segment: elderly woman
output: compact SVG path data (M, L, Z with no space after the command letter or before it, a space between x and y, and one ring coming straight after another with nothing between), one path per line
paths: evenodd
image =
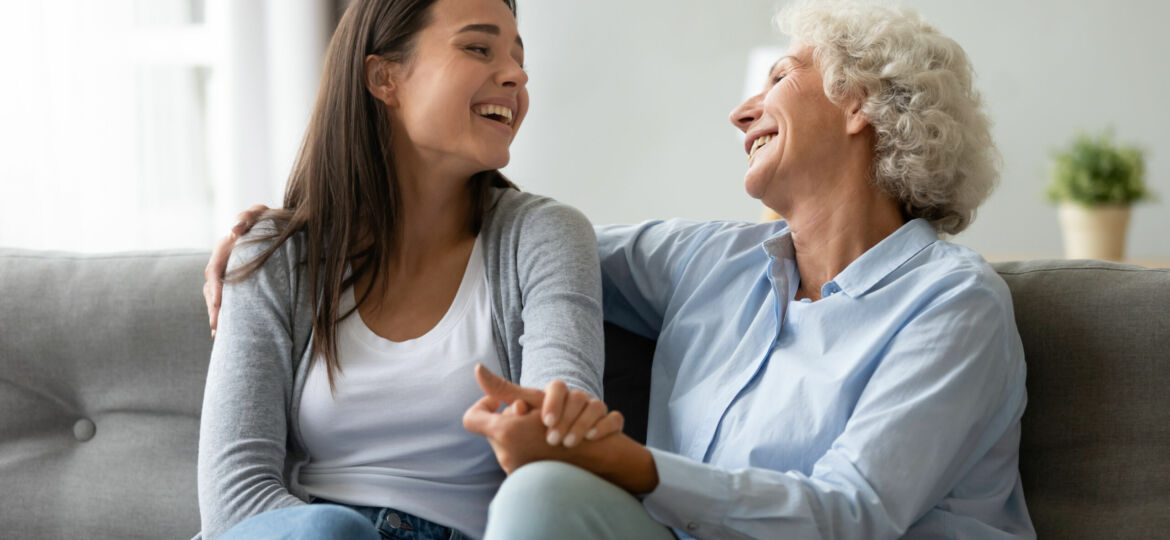
M994 184L996 156L966 55L958 45L908 10L869 3L792 5L777 20L794 45L773 67L765 89L732 112L731 121L746 134L746 190L787 219L770 224L665 222L599 229L606 320L658 340L652 375L647 448L620 434L567 449L544 446L538 414L512 395L518 390L481 372L487 396L464 417L466 426L487 436L509 476L492 503L487 538L670 538L672 534L708 538L1001 538L1034 536L1017 470L1020 422L1025 406L1025 361L1007 286L978 254L939 238L965 229ZM498 401L513 401L513 406L497 414Z
M746 134L746 191L787 219L765 224L670 221L598 228L606 320L657 340L652 376L647 447L623 435L551 445L537 409L539 391L515 387L479 368L476 374L487 395L464 415L464 426L486 436L509 476L491 504L487 538L658 538L687 537L718 538L1034 538L1018 472L1020 421L1026 402L1024 357L1007 286L978 254L939 238L965 230L994 185L996 156L966 55L958 45L907 9L860 3L803 3L788 7L777 19L792 41L790 52L775 63L765 89L735 109L730 120Z

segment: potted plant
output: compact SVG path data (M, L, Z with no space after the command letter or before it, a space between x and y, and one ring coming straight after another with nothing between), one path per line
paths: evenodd
M1145 172L1143 151L1134 146L1116 144L1111 130L1107 130L1095 137L1082 133L1075 137L1071 144L1054 152L1051 184L1047 192L1049 199L1057 204L1066 257L1076 259L1099 259L1119 261L1124 257L1125 239L1132 203L1148 198L1150 194L1144 183Z

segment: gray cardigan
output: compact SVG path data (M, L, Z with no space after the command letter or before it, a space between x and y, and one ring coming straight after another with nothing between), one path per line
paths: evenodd
M203 537L215 538L242 520L265 511L305 503L307 495L298 481L298 471L309 459L299 432L298 415L302 389L310 365L314 292L307 279L304 234L296 234L279 247L258 271L242 282L226 285L204 394L198 454L198 493ZM603 345L600 266L594 233L587 219L578 211L553 200L513 190L497 189L492 195L494 202L481 231L487 277L492 289L492 317L502 372L520 385L541 388L554 379L601 397ZM232 254L229 269L251 260L266 247L262 242L238 246ZM255 228L253 235L272 231L271 223Z

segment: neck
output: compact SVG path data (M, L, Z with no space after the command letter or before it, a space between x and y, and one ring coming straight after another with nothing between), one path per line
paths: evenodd
M796 259L801 281L797 299L821 300L821 288L861 255L906 223L896 201L872 184L869 171L873 162L872 151L847 153L837 170L809 185L819 186L818 193L803 198L780 212L787 219L792 235Z
M470 175L450 171L421 159L417 152L395 152L396 173L401 197L402 218L400 224L398 249L395 258L403 266L416 266L474 238L471 228L472 200L468 182Z

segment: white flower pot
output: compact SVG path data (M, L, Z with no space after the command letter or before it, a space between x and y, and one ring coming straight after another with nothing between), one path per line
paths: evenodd
M1096 259L1118 261L1123 260L1126 240L1126 234L1131 212L1130 205L1113 205L1085 206L1074 203L1061 203L1058 209L1058 213L1063 235L1065 256L1070 259Z

